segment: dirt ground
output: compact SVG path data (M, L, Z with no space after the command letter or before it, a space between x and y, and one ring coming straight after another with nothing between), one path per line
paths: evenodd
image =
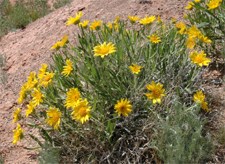
M6 66L3 66L7 76L7 80L5 84L0 84L0 154L4 159L6 164L29 163L37 163L35 151L29 151L24 149L24 145L28 147L33 145L25 141L20 142L17 146L12 145L12 129L16 126L12 124L12 112L15 107L20 87L25 80L30 71L38 69L41 63L45 63L51 61L51 54L50 47L59 39L64 35L68 33L71 38L76 30L76 26L66 27L65 24L67 18L80 10L82 10L84 14L84 19L95 20L93 19L112 20L117 16L125 18L129 15L136 15L140 16L151 15L160 15L164 19L170 19L171 17L182 18L184 5L185 7L188 0L74 0L70 5L63 7L36 21L28 25L25 29L12 32L1 38L0 43L0 54L4 55L6 59ZM225 111L221 108L220 110L224 112L220 117L225 117ZM224 89L219 89L222 95L224 95ZM220 97L223 104L224 102L224 97ZM213 89L213 85L212 87L209 89Z

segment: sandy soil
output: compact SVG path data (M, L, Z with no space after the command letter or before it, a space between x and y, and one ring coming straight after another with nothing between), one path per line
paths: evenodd
M35 157L35 151L28 151L24 149L24 145L28 147L33 144L26 141L23 141L16 146L12 145L12 134L11 132L15 125L12 124L12 112L16 104L16 101L21 84L26 80L26 77L30 71L38 69L41 63L45 63L51 60L51 54L50 47L65 34L69 34L70 36L74 36L73 34L76 30L76 26L66 27L65 24L67 18L80 10L82 10L84 14L84 19L95 20L93 19L112 20L117 16L125 18L129 15L137 15L141 16L154 14L155 15L161 15L164 19L168 19L171 17L181 18L183 14L183 9L188 0L109 0L74 0L70 5L63 7L36 21L30 24L23 30L19 30L12 32L0 39L0 53L6 57L6 66L3 68L7 75L7 82L4 84L0 84L0 153L4 158L6 163L14 164L19 163L37 163Z

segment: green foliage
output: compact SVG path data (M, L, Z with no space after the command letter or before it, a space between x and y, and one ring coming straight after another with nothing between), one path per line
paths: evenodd
M224 40L225 38L225 11L225 1L221 1L223 2L216 8L211 10L209 10L207 5L209 1L204 0L199 3L195 3L191 12L187 14L187 18L192 25L197 25L213 42L212 41L212 46L208 47L203 47L206 49L214 56L221 56L225 57L225 48L224 50L225 44Z
M188 108L181 104L174 104L173 107L165 109L170 113L165 117L159 117L158 124L158 130L153 142L158 151L159 157L166 163L172 163L176 164L181 163L200 163L204 159L209 158L211 153L213 152L213 148L211 140L208 134L203 135L204 131L204 126L205 122L198 114L198 107L192 106Z
M59 162L59 150L55 148L54 148L50 145L49 144L45 144L42 148L41 153L40 151L38 160L40 164L58 164Z
M5 65L5 59L4 55L0 54L0 83L1 83L5 84L7 79L6 74L6 73L3 69L3 68Z
M131 26L127 22L116 20L113 24L113 29L104 24L96 31L85 29L79 26L80 31L78 35L77 45L72 45L64 42L63 46L57 48L53 55L53 64L44 71L44 74L54 74L53 78L45 78L49 84L42 87L42 75L43 69L40 69L38 74L28 78L35 81L33 88L28 89L25 96L26 100L23 105L34 101L34 88L38 88L43 95L43 102L37 106L30 116L26 118L29 125L33 128L38 128L40 133L45 142L49 144L53 147L59 148L61 158L66 157L68 163L73 162L78 162L83 163L104 161L111 162L119 162L127 160L132 163L137 162L145 162L148 160L144 152L136 153L138 149L133 138L139 138L138 145L145 147L151 140L151 134L148 138L149 130L153 136L155 132L162 135L155 138L155 142L160 151L165 151L160 156L165 162L169 161L181 162L187 160L195 162L206 157L204 153L201 149L205 147L205 139L202 135L202 129L204 124L199 117L197 112L191 112L185 107L172 105L177 103L177 99L183 104L187 104L188 107L192 105L192 95L201 83L200 77L201 69L192 63L189 58L189 53L186 49L185 42L185 36L178 34L176 29L170 24L164 25L160 22L156 22L151 25L145 26ZM73 100L77 103L71 108L66 107L68 92L72 88L77 88L81 94L80 100L86 99L91 107L89 122L81 124L80 120L73 118L73 113L78 113L86 109L83 107L78 108L81 102ZM160 82L165 90L165 97L160 98L162 102L161 104L155 104L144 95L147 91L146 87L151 81ZM128 99L132 106L132 112L128 117L118 116L115 110L115 104L123 98ZM95 47L105 42L113 44L116 48L115 52L103 57L95 56L94 51ZM58 130L46 120L49 120L48 112L51 107L57 108L61 116ZM160 120L163 127L158 126L158 129L150 130L145 126L145 122L157 127L158 115L164 117ZM67 63L68 58L72 63L73 70L66 76L62 74ZM142 68L139 74L133 74L129 67L133 64L139 64ZM162 41L158 43L149 42L148 35L157 34ZM33 135L29 134L31 138L35 140L44 149L43 142ZM176 140L172 140L174 136L168 128L177 130L178 135ZM187 142L192 138L197 140L191 144L188 146ZM138 133L145 135L145 140L142 142ZM134 147L134 153L130 153L132 144ZM173 156L180 150L180 155L176 157ZM60 118L53 115L53 121ZM27 85L33 84L28 79ZM199 141L200 145L193 145ZM169 150L171 144L175 145ZM159 141L166 143L162 145ZM150 147L146 149L153 151ZM151 114L156 112L156 116ZM187 153L187 157L182 156ZM195 153L200 153L198 157ZM187 149L181 146L189 147Z
M27 24L31 23L30 22L34 21L39 18L42 17L50 12L48 5L46 0L37 0L25 1L23 0L17 1L15 5L12 5L8 0L4 0L0 5L0 36L2 36L8 32L9 31L13 29L21 28L25 28Z
M67 4L71 3L72 0L56 0L53 5L54 8L57 9L66 5Z
M4 160L2 156L0 154L0 164L4 164Z

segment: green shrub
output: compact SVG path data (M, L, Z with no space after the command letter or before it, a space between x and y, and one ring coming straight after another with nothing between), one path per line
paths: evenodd
M42 17L50 12L50 10L47 4L47 1L45 0L37 0L25 1L23 0L17 1L15 5L11 5L11 4L8 0L4 0L0 5L0 36L1 36L5 35L8 31L19 28L25 28L27 24L34 21L39 18Z
M212 0L210 1L206 0L202 0L198 3L194 2L193 3L191 10L187 15L186 17L190 23L191 25L195 25L201 29L212 41L212 45L209 47L202 46L209 50L207 51L214 56L225 57L225 48L224 50L225 44L224 40L225 38L225 10L225 1L216 0L214 1L214 5L210 5Z
M197 112L184 115L174 112L168 112L173 110L178 98L181 104L185 104L189 107L193 104L192 95L201 84L200 74L202 65L189 57L185 44L185 36L178 34L176 28L169 24L165 25L160 20L156 21L154 15L140 20L140 24L132 25L118 18L112 23L105 24L100 21L93 21L89 27L79 24L78 40L76 45L69 43L67 35L62 39L52 46L53 54L53 64L49 66L43 63L38 73L31 72L27 81L23 85L18 99L19 107L25 107L25 116L21 114L21 109L17 108L14 113L14 122L26 119L26 124L39 130L39 135L43 138L44 142L59 150L62 161L66 157L67 162L78 162L82 163L93 162L112 162L117 163L122 161L139 162L147 162L153 155L142 151L138 152L139 148L147 146L147 150L153 150L147 145L151 140L150 134L162 130L162 134L170 133L161 127L153 131L146 127L145 122L157 127L157 117L152 112L168 117L170 121L163 125L175 128L180 132L183 127L182 121L176 123L170 120L178 118L182 120L186 117L196 118L192 125L188 119L189 127L197 126L196 139L202 142L202 129L204 125L199 118ZM200 159L193 151L201 153L202 144L187 150L188 158L177 157L174 161L181 161L192 158L192 161L198 161L206 156L202 155ZM17 143L24 132L19 123L14 133L13 143ZM179 133L178 141L185 145L188 137L192 137L191 130L185 134ZM78 13L76 16L68 19L67 25L79 23L82 13ZM159 140L166 140L166 147L171 141L172 134L167 136L160 136ZM33 139L44 149L43 142L31 134L27 134ZM205 96L201 94L201 104L203 100L206 106ZM167 162L172 158L160 157ZM141 139L139 133L143 134L145 139ZM134 142L137 136L138 141ZM179 146L180 151L184 150Z
M56 0L53 5L54 8L57 9L66 5L67 4L71 3L71 0Z
M166 163L172 163L176 164L181 163L201 163L203 159L208 159L213 151L213 148L211 140L208 134L204 134L204 126L205 122L198 114L199 110L197 106L192 106L188 108L181 104L174 104L173 107L166 109L170 114L165 117L159 117L158 124L158 129L157 134L153 142L158 151L159 157Z

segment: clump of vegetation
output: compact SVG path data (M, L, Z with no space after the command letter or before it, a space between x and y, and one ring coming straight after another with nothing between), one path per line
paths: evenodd
M200 45L202 46L212 55L218 57L225 57L225 48L224 50L225 44L224 40L225 38L225 8L225 1L221 0L203 0L199 1L195 0L193 2L189 2L188 6L185 8L190 11L185 17L190 23L190 24L194 25L202 30L207 36L211 43L211 46L204 47L206 46L204 45ZM202 38L203 40L206 38Z
M5 65L5 59L4 55L0 54L0 83L3 83L3 85L6 81L6 77L7 79L5 71L3 69Z
M203 67L208 66L211 60L197 43L194 50L190 51L186 42L189 36L199 35L204 36L202 32L196 27L184 27L189 30L188 37L178 25L166 24L153 15L142 18L135 16L129 16L129 22L121 20L118 16L113 22L104 23L100 20L96 20L90 23L86 20L81 21L83 12L79 12L74 17L70 17L66 23L67 26L77 25L79 29L76 46L69 42L68 36L64 36L51 47L53 51L53 65L43 63L38 72L31 72L21 89L18 100L18 106L13 115L13 121L18 123L14 133L13 143L15 144L23 137L29 136L37 142L44 151L47 145L57 151L62 161L83 163L92 162L104 162L108 163L129 162L151 162L161 160L167 163L172 162L199 162L209 157L210 137L203 130L205 122L203 115L210 111L206 96L200 88L202 83L201 74ZM24 132L23 125L38 129L43 141L31 134ZM203 42L200 44L209 44Z
M28 0L30 1L23 0L19 0L13 5L11 4L9 0L3 0L0 4L0 37L12 30L20 28L24 28L30 23L46 15L51 12L50 6L48 6L47 1L48 0ZM57 8L61 7L70 2L69 0L58 0L52 5L56 8Z
M53 5L54 8L57 9L66 5L67 4L71 3L73 1L71 0L56 0Z

